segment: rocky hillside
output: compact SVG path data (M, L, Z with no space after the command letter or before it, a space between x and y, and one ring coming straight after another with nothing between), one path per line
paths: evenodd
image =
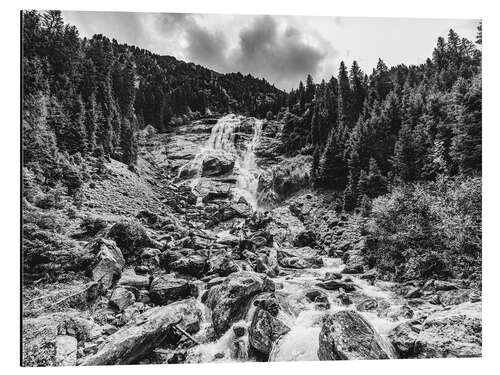
M44 190L26 174L23 204L23 362L24 366L249 361L462 357L481 356L481 285L472 278L414 278L401 283L390 280L369 261L368 218L358 213L344 214L338 208L339 193L308 189L310 156L285 157L275 145L284 125L276 120L265 121L238 116L206 118L177 127L173 133L159 134L149 127L140 133L137 166L130 166L111 159L104 161L89 156L84 162L86 177L78 196L61 189Z

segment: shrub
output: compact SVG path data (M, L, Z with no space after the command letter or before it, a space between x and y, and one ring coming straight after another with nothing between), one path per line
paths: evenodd
M366 255L370 262L388 277L396 279L406 279L453 276L467 277L476 272L480 272L481 260L481 178L441 178L434 182L411 184L394 188L392 192L373 201L370 218L366 227L369 237Z

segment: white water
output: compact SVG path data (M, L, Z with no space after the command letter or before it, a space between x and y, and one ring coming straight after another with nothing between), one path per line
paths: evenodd
M319 346L319 335L321 328L322 317L326 314L344 310L355 310L356 302L348 306L341 305L337 297L338 291L326 291L331 306L329 310L317 310L314 303L309 301L305 296L305 292L315 285L319 278L323 278L327 272L338 272L344 267L340 258L324 258L325 266L320 269L309 269L292 271L292 275L273 279L276 284L282 284L283 288L277 290L277 293L284 295L290 306L291 313L280 312L279 318L292 329L286 335L280 338L271 351L268 361L315 361L319 360L317 353ZM231 344L234 337L233 329L229 329L221 338L215 341L206 343L190 350L188 361L193 362L222 362L235 361L231 357ZM402 322L404 318L379 317L376 312L359 312L367 319L382 338L382 344L391 358L397 358L394 350L386 338L389 331L396 325ZM394 293L378 286L373 286L362 280L352 277L353 281L358 287L357 293L365 297L370 297L389 302L394 307L398 306L403 302ZM234 324L249 326L253 316L254 308L251 308L244 320ZM224 354L222 358L216 359L216 355ZM200 332L201 337L205 334Z
M193 161L181 168L179 175L182 173L182 169L187 168L196 171L195 178L190 186L195 186L200 179L203 160L209 155L214 154L225 155L230 158L234 158L235 162L232 175L236 178L236 184L233 190L233 197L236 201L242 196L251 206L255 211L258 207L257 198L258 182L261 171L256 162L255 149L259 142L262 132L262 125L263 121L259 119L254 119L253 135L250 140L237 145L235 141L235 131L241 124L243 117L232 114L220 118L211 130L211 134L206 144L201 147L199 152Z

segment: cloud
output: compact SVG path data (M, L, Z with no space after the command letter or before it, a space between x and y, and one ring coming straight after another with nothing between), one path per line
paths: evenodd
M213 32L195 23L186 28L186 40L188 44L186 50L187 55L191 60L202 63L219 70L225 70L226 64L225 58L224 58L228 45L227 41L223 33L217 30Z
M337 54L332 46L317 36L307 33L292 25L287 25L285 21L280 25L277 19L271 16L257 16L250 19L250 23L239 31L237 40L231 47L225 35L217 28L206 28L196 24L191 25L187 30L186 38L188 45L186 49L188 59L222 72L237 72L248 73L265 78L279 87L288 89L296 86L298 81L305 78L308 73L313 75L319 71L322 63L328 54Z

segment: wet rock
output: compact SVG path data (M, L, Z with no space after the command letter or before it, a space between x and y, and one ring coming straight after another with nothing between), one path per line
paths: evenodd
M226 332L233 323L243 318L247 311L249 303L253 296L262 292L274 290L274 285L271 280L267 279L256 273L247 271L240 271L229 275L223 282L209 289L206 300L206 304L212 311L212 319L215 332L219 336Z
M391 320L396 321L403 319L410 319L414 317L414 312L410 306L406 305L390 305L385 307L381 310L379 309L378 316L385 318L387 318ZM382 306L379 302L379 308Z
M125 288L118 287L114 289L109 301L111 306L119 311L123 311L126 308L131 305L135 302L135 297L133 293Z
M92 241L88 246L92 253L95 254L95 259L90 269L92 279L102 284L107 289L111 288L114 283L120 278L123 269L125 265L125 260L122 253L113 240L99 238L99 239Z
M174 301L192 296L197 296L197 291L195 286L186 280L175 278L169 275L154 278L151 283L149 294L152 301L157 304L163 305L168 304Z
M389 331L388 338L394 347L400 358L410 358L414 356L415 352L415 343L417 338L420 331L418 327L418 321L407 321L409 322L404 322L398 325Z
M354 284L338 280L332 279L328 280L322 281L316 284L316 286L329 290L338 290L341 288L346 292L351 292L355 290L355 286Z
M334 279L338 280L342 279L342 275L340 273L336 272L327 272L325 275L324 279L327 280Z
M346 274L359 274L364 272L364 269L363 264L351 264L345 266L341 273Z
M234 157L228 153L224 152L215 152L205 156L202 163L202 176L207 177L220 176L232 172L235 162Z
M414 288L410 288L404 297L410 299L417 298L421 297L422 293L421 289L417 287L412 287Z
M109 337L105 344L101 347L97 353L84 359L83 365L107 365L130 364L136 363L145 357L162 343L171 330L171 324L176 323L180 321L179 326L191 333L196 332L202 319L202 312L198 303L194 298L189 300L176 302L166 306L152 308L138 317L135 322L125 326Z
M333 314L329 314L324 318L319 338L319 343L318 356L320 360L343 360L366 359L386 359L390 358L390 354L387 350L380 336L365 318L355 311L348 310L344 310Z
M287 268L301 269L308 268L321 268L324 264L322 258L317 251L309 247L303 247L301 248L291 248L283 250L278 250L277 255L278 262L280 266Z
M359 311L368 311L377 309L378 305L378 301L372 298L368 298L364 300L356 305L356 309Z
M55 366L75 366L77 358L77 340L75 337L66 335L56 336L55 345L56 350L55 357Z
M317 308L320 309L325 309L325 310L330 308L330 304L328 299L328 295L322 290L318 289L312 289L307 291L306 290L305 296L306 298L315 303Z
M349 296L344 290L345 289L341 288L339 289L339 293L337 297L341 302L344 305L350 305L352 302Z
M227 276L235 272L239 272L240 268L233 258L229 253L222 253L209 257L207 264L207 274L217 274L221 276Z
M482 307L481 303L464 303L453 308L436 312L430 315L424 322L415 343L416 357L421 358L465 357L480 357L482 353L482 322L481 313Z
M459 288L458 284L451 282L447 281L435 280L433 285L435 290L440 291L446 291L455 290L459 289Z
M249 330L249 339L251 347L264 354L269 355L273 345L279 338L289 332L290 328L284 323L266 310L259 308L258 307L254 314Z

